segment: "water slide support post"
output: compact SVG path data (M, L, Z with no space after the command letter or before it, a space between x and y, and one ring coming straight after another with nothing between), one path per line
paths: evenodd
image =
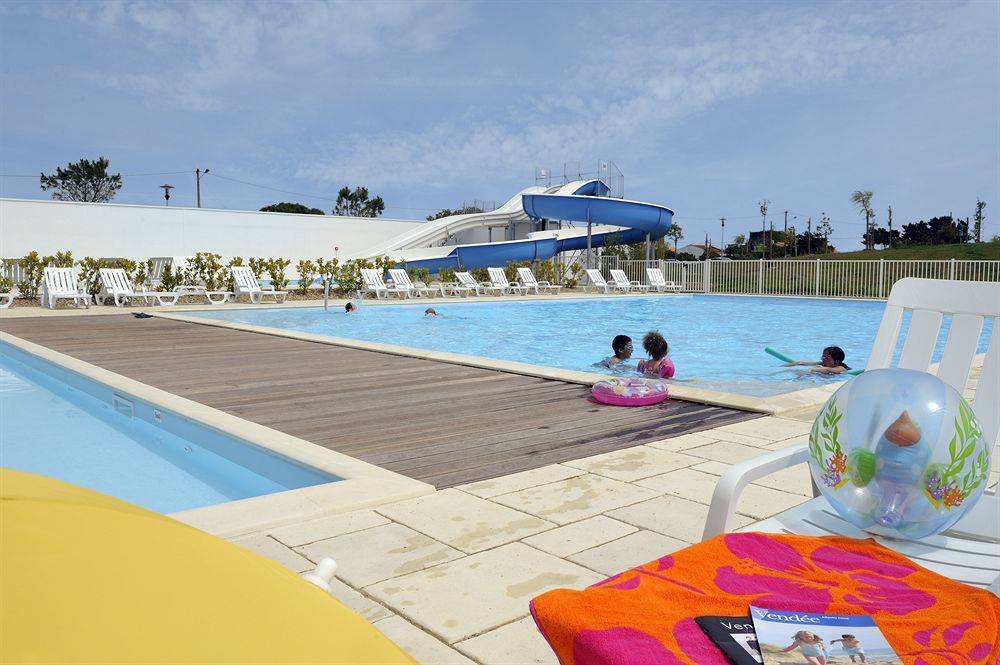
M591 269L592 234L592 227L590 217L590 207L588 203L586 214L587 212L587 263L586 268Z
M645 255L645 259L647 262L651 260L651 235L647 232L645 240L646 248Z

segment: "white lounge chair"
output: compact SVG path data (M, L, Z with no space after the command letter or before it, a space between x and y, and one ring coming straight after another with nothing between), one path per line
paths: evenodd
M368 293L374 293L379 300L385 295L386 297L391 293L402 299L410 297L410 292L408 288L399 286L395 283L391 286L386 285L383 279L381 271L377 269L361 269L361 273L363 281L363 286L359 293L362 298Z
M587 269L586 272L589 284L583 288L586 293L588 288L602 289L604 293L611 293L612 289L622 291L623 293L628 291L629 287L622 287L617 284L609 284L605 279L600 270L594 269Z
M504 291L491 285L477 282L470 272L455 272L455 276L459 281L460 285L474 291L477 296L485 294L488 295L492 293L500 296Z
M681 286L671 281L665 280L663 273L659 268L647 268L647 276L650 283L650 288L654 289L658 292L681 292Z
M633 291L648 292L649 286L643 284L639 281L635 280L629 280L623 269L613 269L609 271L615 287L627 292Z
M523 295L527 295L528 288L508 279L504 270L498 267L490 267L488 269L491 285L494 289L498 289L501 294Z
M253 304L261 304L264 297L269 297L273 298L275 303L283 303L287 296L287 291L277 291L272 286L268 289L262 289L258 281L251 268L247 266L232 266L231 270L234 280L236 295L247 295Z
M438 289L430 287L421 281L414 283L410 278L408 272L404 269L390 269L389 273L394 285L398 288L404 288L408 290L410 296L416 295L426 297L433 297L442 292Z
M935 374L962 394L969 378L984 320L992 320L993 327L972 406L982 427L984 439L996 448L1000 435L1000 283L937 280L910 278L898 281L892 288L866 369L889 368L896 348L904 312L911 311L909 327L897 367L927 372L937 340L943 315L953 315L944 352ZM1000 596L1000 494L995 488L985 494L949 532L911 542L894 533L892 539L875 534L878 543L912 558L916 563L961 582L989 589ZM714 493L704 532L706 539L730 530L739 496L746 485L774 472L805 463L809 457L807 439L796 445L736 464L722 476ZM840 535L866 539L874 534L857 529L841 517L822 496L751 526L752 530L810 535Z
M554 285L546 280L538 281L531 269L527 267L519 267L517 271L520 281L529 291L533 290L536 295L541 294L542 290L555 294L563 287L560 285Z
M111 298L117 307L123 306L127 302L141 297L144 303L148 303L150 298L155 298L159 305L174 305L181 294L173 292L147 292L144 286L139 291L135 290L124 269L100 268L99 275L102 286L101 290L95 297L97 303L103 305L106 298Z
M43 281L39 296L41 304L51 309L55 309L56 301L60 299L72 299L77 308L81 302L89 309L91 299L90 295L79 287L73 275L73 268L45 267L43 273Z
M14 296L14 292L8 292L4 293L0 293L0 309L4 309L9 308L13 301Z

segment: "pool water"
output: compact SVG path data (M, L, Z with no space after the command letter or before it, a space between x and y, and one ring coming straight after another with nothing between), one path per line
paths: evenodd
M480 356L579 371L610 373L593 364L612 354L611 339L620 333L632 337L635 350L629 366L645 355L641 343L644 332L657 329L666 337L676 369L675 380L692 381L694 386L760 396L782 393L844 378L803 374L801 370L781 367L781 362L762 351L767 345L801 360L818 361L823 347L837 345L846 351L846 363L853 368L864 368L885 306L883 302L784 298L683 295L664 297L632 297L498 302L438 301L431 303L442 317L423 316L429 301L390 307L361 305L357 313L346 315L342 308L250 309L205 312L191 315L332 336Z
M108 388L28 355L5 344L0 344L0 466L49 476L93 489L164 514L338 480L333 476L294 463L140 401L115 393Z

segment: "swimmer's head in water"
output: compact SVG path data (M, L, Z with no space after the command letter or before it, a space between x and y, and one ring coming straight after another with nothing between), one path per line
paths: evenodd
M665 357L669 351L669 347L667 342L659 331L648 331L643 338L643 346L646 351L652 360L659 360Z
M345 304L345 312L348 313L353 313L357 309L355 305L353 303L349 302Z
M438 315L437 314L436 310L430 307L425 310L425 315L434 316Z
M615 355L621 357L626 358L630 356L632 351L632 339L625 335L617 335L612 341L612 347Z
M831 346L823 349L821 360L821 362L824 366L833 367L837 367L843 365L846 356L844 351L839 346Z

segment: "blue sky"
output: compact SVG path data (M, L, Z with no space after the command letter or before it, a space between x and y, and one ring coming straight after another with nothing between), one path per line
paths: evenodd
M894 226L943 214L972 216L977 196L987 202L986 236L1000 234L1000 7L995 0L963 2L663 2L659 3L287 2L7 2L0 11L0 196L45 199L36 175L85 157L107 156L126 183L115 202L160 205L164 182L174 185L171 204L195 205L195 167L212 169L202 180L202 207L253 209L286 199L331 211L339 187L363 185L386 199L386 217L417 219L472 199L503 201L534 181L535 167L593 171L601 159L611 159L625 175L625 197L673 207L688 241L719 240L719 217L727 217L726 237L760 227L758 200L770 199L769 220L782 227L785 209L799 228L824 212L832 218L834 245L858 248L864 224L850 199L853 190L871 190L880 225L892 205Z

